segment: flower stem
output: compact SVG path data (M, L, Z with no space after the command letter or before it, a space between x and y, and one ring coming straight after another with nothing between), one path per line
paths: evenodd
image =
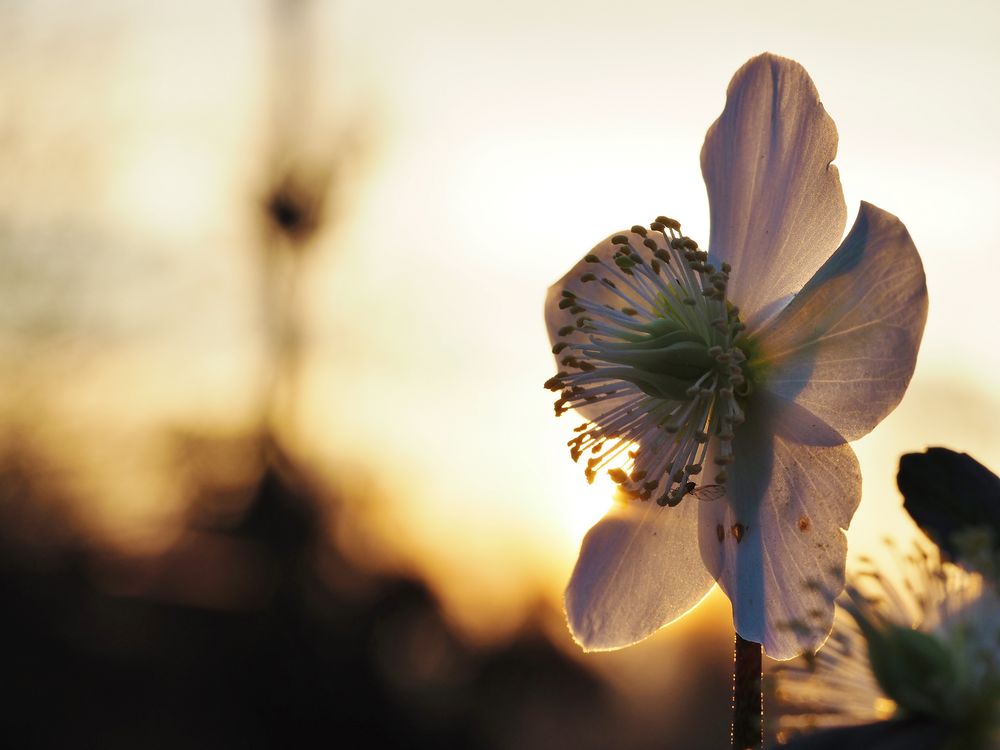
M763 743L763 698L761 685L762 673L762 657L761 644L745 640L736 634L735 641L733 690L733 707L732 746L733 750L759 750Z

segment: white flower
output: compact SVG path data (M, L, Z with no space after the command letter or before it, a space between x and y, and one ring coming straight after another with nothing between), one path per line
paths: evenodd
M852 230L840 245L847 215L834 158L838 136L805 69L793 61L766 54L744 64L730 84L725 109L706 136L701 159L711 210L711 244L707 255L667 217L605 239L549 290L545 316L560 370L546 385L559 393L555 412L573 409L586 419L570 442L573 459L585 459L588 477L627 455L626 467L611 471L625 497L588 533L566 594L566 608L573 635L586 650L614 649L632 644L689 611L717 580L732 601L736 631L745 639L762 643L770 657L787 658L819 646L831 629L834 596L842 590L846 545L844 533L860 499L860 472L849 441L865 435L897 405L911 377L928 307L923 268L907 231L897 218L864 202Z
M776 701L780 741L807 730L864 726L852 735L855 747L863 739L896 740L885 746L979 748L996 747L1000 739L1000 599L994 586L980 575L941 561L937 553L915 546L915 552L905 558L903 585L895 586L870 563L848 584L831 638L817 655L800 663L793 662L776 674ZM848 736L827 735L832 743L818 746L841 746L834 741Z

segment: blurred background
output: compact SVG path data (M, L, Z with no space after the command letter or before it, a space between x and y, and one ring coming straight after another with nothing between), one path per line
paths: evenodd
M559 602L582 535L610 503L610 485L588 486L564 446L573 423L552 419L551 395L541 387L553 368L541 315L544 293L596 240L665 212L705 244L708 212L698 159L704 132L722 109L728 79L746 59L765 50L796 58L808 68L840 131L839 165L850 212L864 198L902 217L925 262L932 306L917 371L903 404L871 435L855 444L865 477L864 499L850 533L853 554L881 555L881 537L913 537L893 483L899 454L943 444L999 468L996 208L1000 195L999 6L964 0L945 15L904 2L753 3L330 0L100 1L2 0L0 10L0 623L9 695L0 714L0 743L13 747L199 748L296 746L317 735L332 745L380 747L589 748L718 748L727 744L732 632L728 601L716 591L695 611L636 648L583 656L567 634Z

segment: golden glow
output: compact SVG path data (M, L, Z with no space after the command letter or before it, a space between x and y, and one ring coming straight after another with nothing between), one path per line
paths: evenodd
M317 88L334 90L330 78L347 70L366 99L337 102L345 117L360 110L374 119L371 170L341 186L349 199L305 265L300 294L308 332L297 421L286 430L296 455L347 492L361 558L370 564L408 566L430 577L454 620L484 638L512 631L543 599L556 608L584 532L608 507L614 485L603 475L589 487L565 448L573 418L555 419L543 384L553 367L541 316L545 289L606 234L666 212L706 246L709 214L698 159L705 130L721 110L728 77L748 58L766 48L801 60L812 74L841 133L839 164L851 210L865 197L903 218L923 255L932 309L911 392L884 424L858 443L866 494L850 531L851 553L879 554L881 536L915 534L900 507L893 481L899 454L943 443L1000 468L995 332L996 230L999 100L988 95L1000 70L991 31L1000 19L1000 6L982 3L948 19L905 3L864 3L864 13L838 12L812 19L793 3L533 3L477 4L448 0L417 4L353 0L339 4L318 30L332 64L317 73ZM91 329L61 331L68 358L54 358L49 340L31 334L16 358L37 363L24 379L35 383L47 367L48 386L30 419L78 492L73 510L105 541L152 549L173 539L185 504L163 447L179 428L218 430L253 423L261 343L256 236L240 223L255 205L265 146L258 39L267 24L239 3L216 4L206 25L199 2L130 15L112 64L100 67L101 87L80 86L70 57L49 83L31 81L42 103L70 89L88 96L53 111L14 96L10 109L32 114L23 130L50 140L21 144L29 156L72 136L85 167L23 156L0 180L9 213L44 218L43 229L73 218L68 240L43 257L80 262L68 291L47 264L31 264L41 291L67 307L59 321L87 321ZM22 50L25 70L60 66L41 48ZM94 425L92 442L63 436L77 419ZM35 319L12 310L12 331Z
M580 488L566 510L565 525L568 536L572 539L578 539L607 512L611 505L618 487L608 476L608 470L625 467L628 462L627 451L633 449L629 447L624 450L619 457L609 462L607 466L595 476L593 483Z

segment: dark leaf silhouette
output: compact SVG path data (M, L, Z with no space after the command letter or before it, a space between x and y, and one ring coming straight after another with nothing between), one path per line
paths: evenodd
M922 454L906 454L901 458L897 482L904 499L904 507L922 530L929 536L953 559L958 554L953 540L956 533L971 528L982 527L992 531L995 543L1000 544L1000 478L969 455L934 446Z

